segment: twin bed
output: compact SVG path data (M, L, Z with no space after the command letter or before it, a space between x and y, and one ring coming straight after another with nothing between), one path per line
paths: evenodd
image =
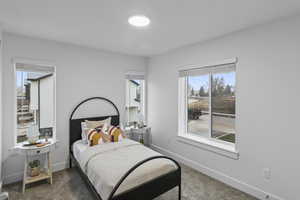
M181 169L179 164L171 158L162 155L136 142L129 139L125 139L118 142L114 142L93 146L89 146L81 141L81 122L88 120L94 121L101 120L111 117L111 124L115 126L119 125L120 118L118 109L112 101L102 97L92 97L81 102L75 107L70 117L70 168L74 162L76 168L94 195L97 200L151 200L175 187L178 187L178 199L181 200ZM99 100L107 102L115 108L116 115L103 116L73 119L74 114L81 105L92 100Z

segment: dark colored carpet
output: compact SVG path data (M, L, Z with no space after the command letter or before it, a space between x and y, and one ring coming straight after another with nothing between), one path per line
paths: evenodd
M53 181L53 185L49 185L46 181L29 185L23 195L21 189L22 184L20 183L11 184L3 187L3 190L9 192L10 200L88 200L93 199L93 197L83 181L75 169L69 169L54 173ZM250 196L233 188L213 179L190 168L182 165L182 200L255 200L256 198ZM174 189L156 198L155 200L177 200L177 188Z

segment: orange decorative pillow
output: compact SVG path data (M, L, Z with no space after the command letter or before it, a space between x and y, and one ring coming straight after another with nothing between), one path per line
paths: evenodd
M117 142L122 140L127 137L125 136L124 132L118 127L112 126L110 126L107 132L108 134L109 135L110 135L112 143L113 142Z
M110 136L106 134L105 134L99 130L95 129L91 129L87 134L87 138L89 143L89 146L94 146L99 144L103 144L109 142L110 142Z

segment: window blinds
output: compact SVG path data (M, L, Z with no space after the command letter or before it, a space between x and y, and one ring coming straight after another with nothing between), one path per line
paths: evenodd
M54 73L55 72L55 68L51 66L44 66L34 65L30 64L30 65L20 63L16 63L16 69L17 71L32 72L50 73Z
M235 71L236 63L237 62L231 62L233 63L229 63L210 65L201 67L197 67L188 69L184 69L179 71L179 77L196 76L212 73L221 73Z
M143 72L135 72L131 71L133 72L127 72L125 75L125 79L132 80L145 80L145 73Z

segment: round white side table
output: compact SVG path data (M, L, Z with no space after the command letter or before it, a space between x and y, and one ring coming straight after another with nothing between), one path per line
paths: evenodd
M24 143L17 144L14 149L16 150L16 152L20 154L25 156L23 182L22 192L24 193L26 188L26 184L28 184L39 181L43 180L48 179L50 184L52 184L52 174L51 153L56 147L58 141L50 139L48 141L49 143L44 146L40 147L34 146L36 145L30 146L23 146ZM47 164L47 169L44 170L46 171L39 172L41 173L37 176L31 177L27 175L28 165L29 158L38 155L44 155L46 156ZM42 142L44 142L43 139Z

